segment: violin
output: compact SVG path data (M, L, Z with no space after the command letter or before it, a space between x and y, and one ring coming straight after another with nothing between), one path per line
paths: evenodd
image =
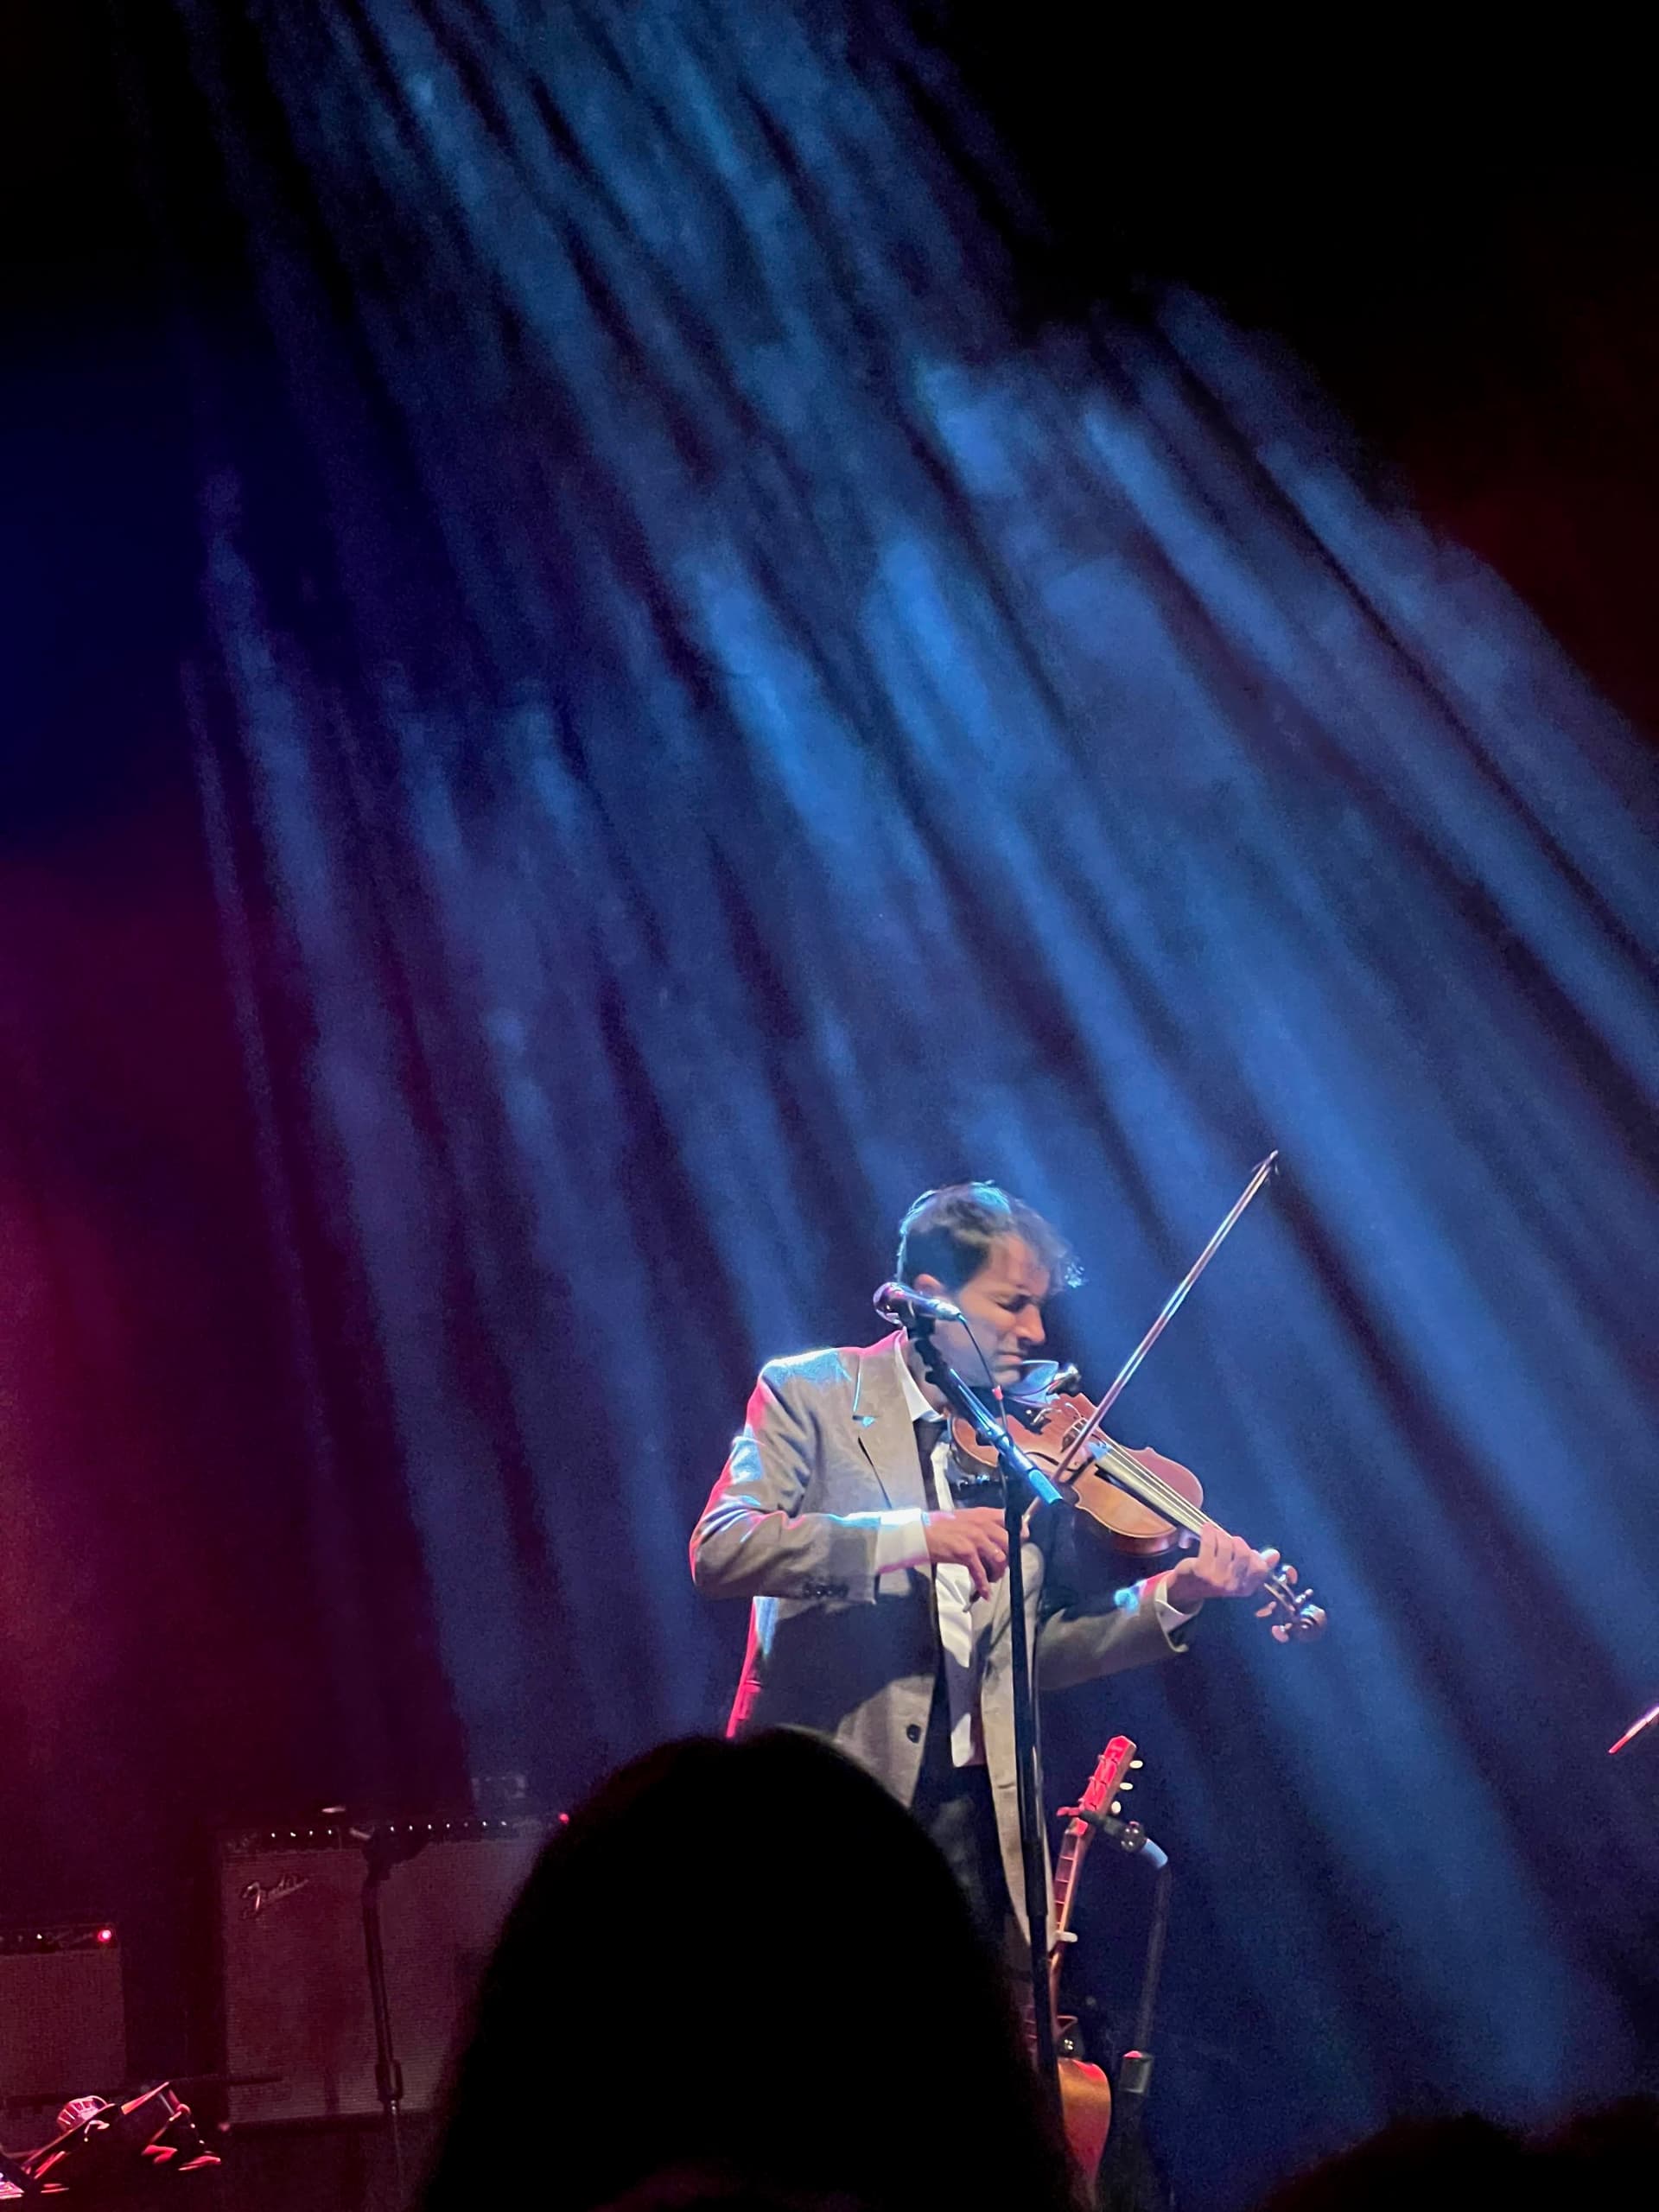
M1100 1425L1106 1402L1092 1402L1073 1388L1077 1372L1042 1362L1005 1403L1003 1422L1013 1441L1061 1488L1121 1551L1141 1557L1157 1557L1217 1525L1202 1510L1203 1487L1190 1468L1147 1446L1131 1451L1108 1435ZM1255 1617L1271 1621L1274 1637L1281 1643L1313 1641L1324 1632L1327 1616L1309 1589L1301 1588L1296 1567L1283 1562L1261 1588L1266 1602ZM960 1466L976 1479L991 1480L998 1471L995 1446L980 1441L970 1423L958 1416L952 1423L951 1446Z

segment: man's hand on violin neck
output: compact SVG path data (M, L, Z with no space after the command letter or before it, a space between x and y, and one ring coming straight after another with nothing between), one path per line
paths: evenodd
M927 1512L924 1528L929 1557L937 1564L958 1564L967 1567L976 1599L988 1596L991 1585L1007 1571L1007 1545L1002 1513L980 1506L944 1512Z
M1247 1596L1257 1591L1279 1564L1280 1554L1273 1548L1258 1554L1243 1540L1211 1524L1204 1529L1195 1551L1169 1572L1164 1586L1168 1604L1185 1611L1212 1598Z

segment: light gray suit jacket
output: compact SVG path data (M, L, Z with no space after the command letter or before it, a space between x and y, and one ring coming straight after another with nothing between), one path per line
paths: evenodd
M884 1782L907 1807L915 1798L939 1657L931 1566L875 1573L879 1517L886 1510L931 1505L894 1357L897 1334L866 1348L817 1351L770 1363L761 1372L727 1465L690 1538L693 1580L704 1594L753 1600L748 1645L728 1733L775 1725L801 1726L824 1734ZM1185 1646L1171 1642L1151 1605L1125 1608L1109 1592L1089 1602L1062 1588L1050 1569L1053 1516L1023 1548L1027 1596L1039 1687L1060 1688L1166 1657ZM1010 1617L1006 1579L996 1582L980 1695L983 1738L1010 1896L1019 1908L1022 1895L1012 1716Z

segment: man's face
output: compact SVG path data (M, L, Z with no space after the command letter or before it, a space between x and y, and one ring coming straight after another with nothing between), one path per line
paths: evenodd
M944 1359L971 1385L1007 1387L1018 1378L1022 1361L1032 1357L1046 1339L1041 1309L1050 1287L1049 1274L1024 1238L1011 1234L995 1238L985 1264L968 1281L953 1290L925 1272L916 1278L913 1287L928 1295L947 1299L962 1309L967 1325L940 1322L934 1330L935 1341Z

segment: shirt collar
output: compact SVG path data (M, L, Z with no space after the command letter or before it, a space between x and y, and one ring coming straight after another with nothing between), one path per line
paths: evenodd
M893 1352L908 1417L912 1424L922 1418L940 1422L944 1418L928 1402L919 1388L906 1356L907 1339L901 1333L895 1340Z

